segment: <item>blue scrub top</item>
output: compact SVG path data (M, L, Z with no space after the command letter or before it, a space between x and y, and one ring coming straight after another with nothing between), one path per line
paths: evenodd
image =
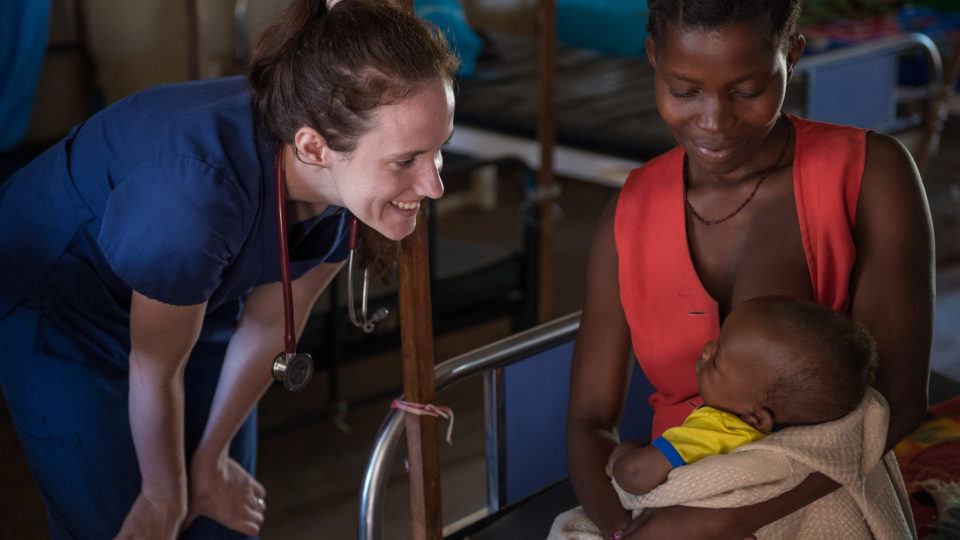
M255 117L251 90L242 76L159 86L125 98L73 129L68 136L15 174L0 189L0 317L25 301L42 311L38 340L44 345L44 328L56 329L45 348L50 352L124 374L129 355L129 310L132 290L168 304L187 305L208 302L205 320L195 353L208 345L219 351L233 333L245 296L254 286L280 280L273 163L279 143ZM288 233L292 273L295 278L321 263L342 261L347 254L348 211L330 206L320 215L295 225Z

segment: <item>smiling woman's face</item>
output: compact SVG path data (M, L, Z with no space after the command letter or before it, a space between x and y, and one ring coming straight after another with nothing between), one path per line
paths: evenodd
M360 138L354 150L348 154L335 152L334 160L329 169L336 192L336 202L346 207L360 220L390 239L399 240L413 232L420 204L426 198L438 199L443 193L443 185L439 173L442 166L441 148L452 134L453 126L454 99L451 82L439 79L426 85L417 93L396 103L379 107L373 114L375 126Z
M662 48L656 49L651 39L647 44L648 55L655 68L655 96L660 115L677 142L686 150L692 166L707 173L721 175L735 173L743 167L749 168L780 115L788 76L788 60L795 61L802 49L802 43L795 43L788 54L784 47L773 48L763 40L759 31L748 24L731 24L715 29L689 29L673 26L665 33Z

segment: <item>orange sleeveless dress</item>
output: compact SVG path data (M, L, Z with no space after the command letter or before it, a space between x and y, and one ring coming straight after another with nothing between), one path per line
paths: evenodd
M620 297L630 330L632 346L640 367L656 390L648 399L654 411L652 440L668 428L681 425L685 417L701 403L696 386L695 363L705 343L718 337L720 325L718 304L703 287L690 256L686 234L682 171L684 151L679 146L632 171L620 193L614 224L616 247L618 254ZM816 302L847 313L850 307L849 281L857 253L852 234L866 155L866 130L811 121L789 115L796 132L793 171L794 190L801 237Z

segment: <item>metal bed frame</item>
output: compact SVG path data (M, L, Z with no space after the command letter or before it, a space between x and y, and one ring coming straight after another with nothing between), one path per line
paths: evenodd
M577 312L504 339L438 364L435 369L435 385L438 392L470 376L482 373L487 377L485 388L485 406L496 408L499 402L496 398L498 370L524 359L536 353L573 339L579 328L581 314ZM382 536L382 502L392 461L395 456L404 430L403 413L392 409L386 417L375 439L364 473L360 501L358 538L362 540L379 540ZM491 514L501 509L500 475L495 467L487 466L487 514ZM495 435L498 431L498 411L488 409L486 416L486 450L488 463L501 452ZM465 528L470 523L462 523Z
M795 80L805 83L803 109L794 112L802 114L813 113L812 119L844 123L843 115L820 115L825 107L836 106L838 99L850 97L836 94L837 85L850 80L856 73L859 64L895 62L899 56L914 50L920 51L927 60L929 75L928 84L920 90L920 97L929 100L936 96L943 85L944 70L940 53L932 40L924 34L910 33L904 35L875 40L818 54L803 57L794 70ZM631 169L641 166L643 161L624 158L559 144L556 148L554 166L557 174L613 187L620 187ZM475 126L458 124L449 145L450 150L475 157L497 157L505 155L514 155L536 170L540 165L540 150L536 140L514 135L507 135ZM885 122L879 125L863 126L882 131L895 131L928 122L929 118L907 118L900 121ZM896 107L895 100L901 97L897 88L891 86L889 106ZM891 79L888 84L895 85L897 80Z

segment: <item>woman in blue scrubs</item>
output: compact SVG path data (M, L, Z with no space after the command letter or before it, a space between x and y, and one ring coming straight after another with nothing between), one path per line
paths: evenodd
M349 0L328 8L321 1L298 0L261 39L248 76L161 86L130 96L84 122L0 187L0 382L17 431L44 498L54 538L225 538L257 535L264 518L266 490L254 479L256 403L270 384L273 358L284 346L274 174L278 162L285 173L295 324L299 333L313 303L343 264L351 215L391 241L412 233L421 201L442 196L440 148L452 132L453 100L451 81L458 64L441 38L413 17L377 0ZM379 244L372 233L364 237L365 250Z

